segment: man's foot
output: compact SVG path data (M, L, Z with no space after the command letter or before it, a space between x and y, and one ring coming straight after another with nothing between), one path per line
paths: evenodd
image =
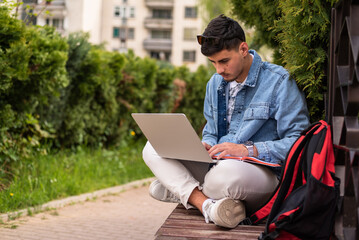
M202 208L204 217L206 222L209 223L210 221L215 223L216 225L228 228L234 228L246 217L244 204L240 201L238 201L228 198L224 198L216 201L211 199L207 199L203 204Z
M160 180L155 180L150 184L149 191L150 196L157 200L165 202L180 203L181 203L179 198L172 193L162 185L159 181Z

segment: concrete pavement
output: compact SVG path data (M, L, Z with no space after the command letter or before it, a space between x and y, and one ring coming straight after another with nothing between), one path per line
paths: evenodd
M157 230L161 225L177 204L160 202L151 198L148 193L148 185L154 179L146 179L128 184L91 193L51 202L41 207L44 209L52 209L29 216L24 216L8 222L8 215L1 215L0 218L3 222L0 226L0 240L78 240L82 239L91 240L99 240L136 239L141 240L146 239L153 239Z

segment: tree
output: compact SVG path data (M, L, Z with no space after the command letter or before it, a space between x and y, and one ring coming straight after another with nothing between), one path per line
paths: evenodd
M255 28L254 46L259 46L265 44L274 49L274 62L283 65L297 82L299 87L305 92L312 121L322 119L324 115L324 100L323 96L326 90L326 75L325 71L327 64L327 56L329 45L330 21L330 10L338 0L325 0L321 1L317 0L255 0L251 1L241 0L230 0L234 6L233 11L239 19L247 25Z
M206 25L208 24L210 20L216 17L221 14L225 14L229 16L231 15L231 9L230 2L226 0L219 0L215 1L211 0L198 0L198 5L201 10L200 12L203 19Z

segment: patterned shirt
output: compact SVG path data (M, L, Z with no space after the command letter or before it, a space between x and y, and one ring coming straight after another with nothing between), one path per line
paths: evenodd
M227 123L230 124L231 118L234 110L235 104L235 100L238 93L244 86L247 78L241 83L239 83L235 81L230 82L229 85L228 103L227 112Z

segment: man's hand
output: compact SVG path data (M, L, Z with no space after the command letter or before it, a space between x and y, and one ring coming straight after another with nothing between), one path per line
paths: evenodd
M204 142L202 142L202 143L206 149L207 151L212 148L212 146Z
M246 147L242 144L238 144L227 142L219 144L218 144L209 149L209 151L208 151L211 157L212 157L218 153L220 153L217 157L217 159L221 159L223 157L227 155L230 155L238 157L244 157L248 156L248 151ZM258 152L254 145L254 156L258 156Z

